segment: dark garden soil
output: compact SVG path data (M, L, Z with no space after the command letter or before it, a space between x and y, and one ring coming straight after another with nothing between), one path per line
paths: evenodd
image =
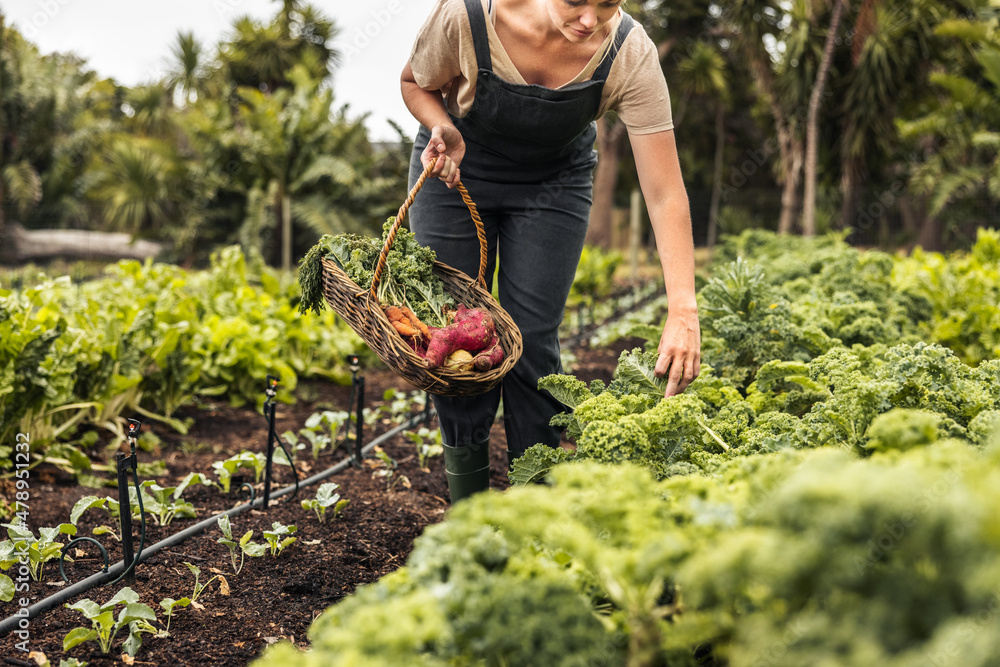
M233 533L238 536L252 529L258 543L274 521L297 526L297 541L277 557L247 558L241 572L235 575L228 549L217 542L222 533L214 527L177 545L154 554L137 566L135 590L142 601L157 610L157 627L163 627L160 600L191 596L195 581L185 562L201 568L201 582L218 574L197 600L201 607L180 608L171 620L169 637L146 636L133 664L243 666L255 659L267 645L283 638L306 647L308 627L319 613L362 585L376 580L404 564L414 540L426 526L442 520L449 506L442 456L431 457L425 470L419 467L414 444L400 435L385 443L383 449L399 466L389 480L376 474L378 459L366 459L364 467L350 467L330 479L351 502L336 519L320 523L315 514L300 507L301 499L315 496L316 486L301 489L294 501L289 495L274 501L267 511L251 510L232 517ZM210 464L244 450L266 450L266 420L251 407L234 408L221 404L184 411L180 416L195 420L187 436L149 420L143 428L153 429L162 441L152 452L140 452L139 461L164 461L169 474L155 479L162 486L174 486L192 470L215 478ZM75 657L95 667L123 663L121 644L128 632L119 634L109 655L102 655L96 642L83 643L64 654L61 640L73 628L88 623L80 613L59 606L30 621L29 650L44 653L55 667L61 659ZM54 467L44 465L32 471L29 526L33 529L67 522L74 503L85 495L115 495L114 489L85 488ZM296 390L297 403L277 407L277 432L300 429L309 415L321 409L347 410L351 389L323 382L303 382ZM183 497L197 508L198 519L176 519L164 528L147 519L146 546L151 545L195 523L240 503L237 480L230 496L201 485L188 488ZM583 380L599 378L609 382L620 351L638 343L633 339L603 350L577 349L574 373ZM365 370L367 407L382 405L385 389L409 391L413 388L386 370ZM505 439L500 419L491 432L491 488L507 489ZM65 569L70 582L78 581L101 569L96 547L84 544ZM342 447L313 461L310 452L300 452L297 466L303 479L326 469L346 457ZM31 582L30 594L33 604L63 587L55 560L46 565L43 582ZM16 647L17 635L0 637L0 664L37 665ZM111 523L104 512L91 508L80 518L78 535L89 536L95 526ZM123 585L97 587L69 601L73 603L85 597L103 604ZM101 537L113 563L122 559L119 545L110 535ZM293 481L288 466L275 466L278 489ZM366 442L395 425L386 420L364 433ZM0 619L15 613L20 592L12 603L0 603ZM0 493L13 501L9 480Z

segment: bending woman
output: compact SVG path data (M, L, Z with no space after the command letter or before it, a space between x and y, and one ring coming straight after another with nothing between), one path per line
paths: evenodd
M548 422L566 407L536 385L540 377L561 372L558 331L583 246L591 206L597 117L613 109L627 128L664 275L669 309L658 349L657 374L668 378L666 396L681 393L700 371L700 335L695 297L693 247L689 208L679 166L667 90L654 43L616 0L440 0L419 33L400 81L405 104L421 125L414 146L409 175L411 187L432 158L439 160L410 210L410 225L419 242L436 250L439 260L473 276L478 272L479 244L466 207L453 189L460 177L477 204L487 233L489 260L486 276L492 277L499 257L498 290L500 302L520 328L524 343L523 356L498 387L483 395L466 398L434 397L444 441L446 468L453 502L489 485L488 437L502 396L509 462L537 443L558 447L561 431Z

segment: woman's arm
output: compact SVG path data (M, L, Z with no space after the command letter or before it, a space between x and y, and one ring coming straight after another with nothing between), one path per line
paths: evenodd
M655 370L657 375L667 375L668 381L665 396L680 394L700 372L701 344L694 278L694 253L689 204L681 173L673 130L640 135L629 135L641 187L648 209L664 276L669 308L667 318L658 348L659 356Z
M431 138L421 156L421 162L425 167L432 158L444 155L443 159L438 160L430 175L439 177L451 189L458 183L460 176L459 166L465 153L465 145L462 136L452 122L444 103L441 91L430 91L422 89L416 82L410 64L407 63L401 75L401 91L404 102L411 113L422 125L431 129Z

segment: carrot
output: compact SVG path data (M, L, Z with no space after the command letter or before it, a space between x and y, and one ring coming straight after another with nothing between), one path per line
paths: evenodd
M398 306L388 305L384 309L390 323L396 331L405 337L410 336L410 337L418 335L419 331L413 326L410 319L404 314L402 309Z
M403 315L409 319L411 325L418 330L420 334L426 338L430 338L430 332L426 324L425 324L408 308L404 306L401 309Z

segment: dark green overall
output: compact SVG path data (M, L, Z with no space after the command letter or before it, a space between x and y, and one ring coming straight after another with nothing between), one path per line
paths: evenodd
M590 80L557 89L509 83L493 73L485 15L480 0L466 0L478 66L474 103L465 118L451 118L465 140L466 153L460 165L462 180L481 213L490 249L487 278L490 283L499 253L498 293L501 304L517 324L524 340L524 355L496 389L470 398L433 397L445 443L453 447L475 447L464 454L478 459L476 450L485 448L502 394L509 456L513 458L537 443L558 446L561 431L549 424L551 417L566 408L548 393L537 389L538 378L561 371L558 330L583 246L591 204L597 116L603 87L615 56L634 21L624 14L612 46ZM419 242L434 249L439 260L474 277L478 271L479 247L474 226L460 196L435 178L426 182L410 210L410 224ZM431 135L427 128L421 127L414 144L409 175L411 187L423 169L419 158Z

